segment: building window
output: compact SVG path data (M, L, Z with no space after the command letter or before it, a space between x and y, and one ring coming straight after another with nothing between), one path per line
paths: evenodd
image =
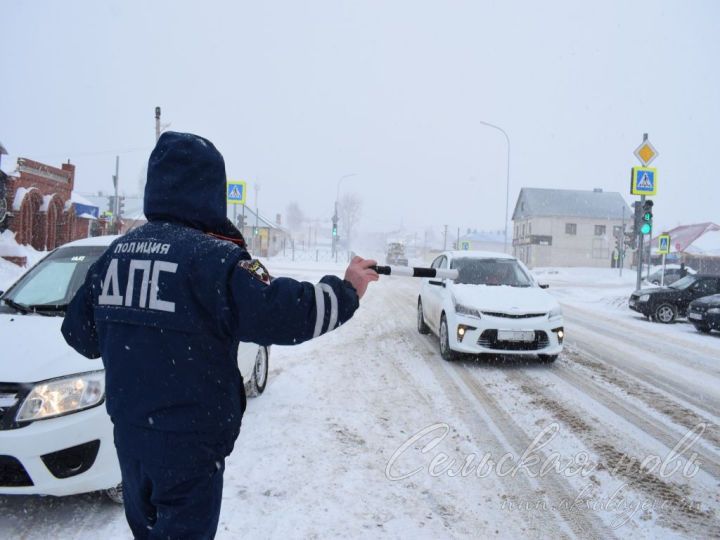
M605 236L606 232L606 226L604 225L595 225L595 230L594 235L597 236Z
M571 235L576 235L577 233L577 224L573 223L566 223L565 228L565 230L566 234Z
M522 226L522 236L524 239L526 230L526 226L524 223Z
M528 235L531 235L531 223L528 223L528 231L527 229Z
M618 225L617 225L613 227L613 230L614 236L618 236L622 234L623 230L623 227Z

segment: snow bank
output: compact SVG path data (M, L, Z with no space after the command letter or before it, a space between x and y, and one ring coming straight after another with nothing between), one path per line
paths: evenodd
M0 257L4 256L13 257L26 257L28 267L33 265L48 253L43 251L38 251L29 246L18 244L15 239L15 233L7 230L0 234ZM1 258L0 259L0 290L5 290L28 268L22 268Z

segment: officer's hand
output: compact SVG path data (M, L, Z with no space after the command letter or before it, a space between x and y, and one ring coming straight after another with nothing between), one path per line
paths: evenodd
M362 298L368 286L371 281L376 281L380 278L377 273L368 267L376 265L377 261L368 259L364 259L355 255L352 259L346 270L345 279L351 283L356 290L359 298Z

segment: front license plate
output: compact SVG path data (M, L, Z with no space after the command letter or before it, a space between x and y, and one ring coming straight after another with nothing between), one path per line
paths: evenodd
M511 341L530 342L534 341L535 337L535 333L532 331L521 331L499 330L497 336L497 341Z
M687 317L691 319L702 320L703 318L704 317L700 314L694 313L690 313Z

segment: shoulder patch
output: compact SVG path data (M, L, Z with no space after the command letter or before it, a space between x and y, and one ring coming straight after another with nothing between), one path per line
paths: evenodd
M255 259L251 260L241 260L238 264L239 267L244 269L252 275L256 279L266 284L270 284L270 275L268 271L260 261Z

